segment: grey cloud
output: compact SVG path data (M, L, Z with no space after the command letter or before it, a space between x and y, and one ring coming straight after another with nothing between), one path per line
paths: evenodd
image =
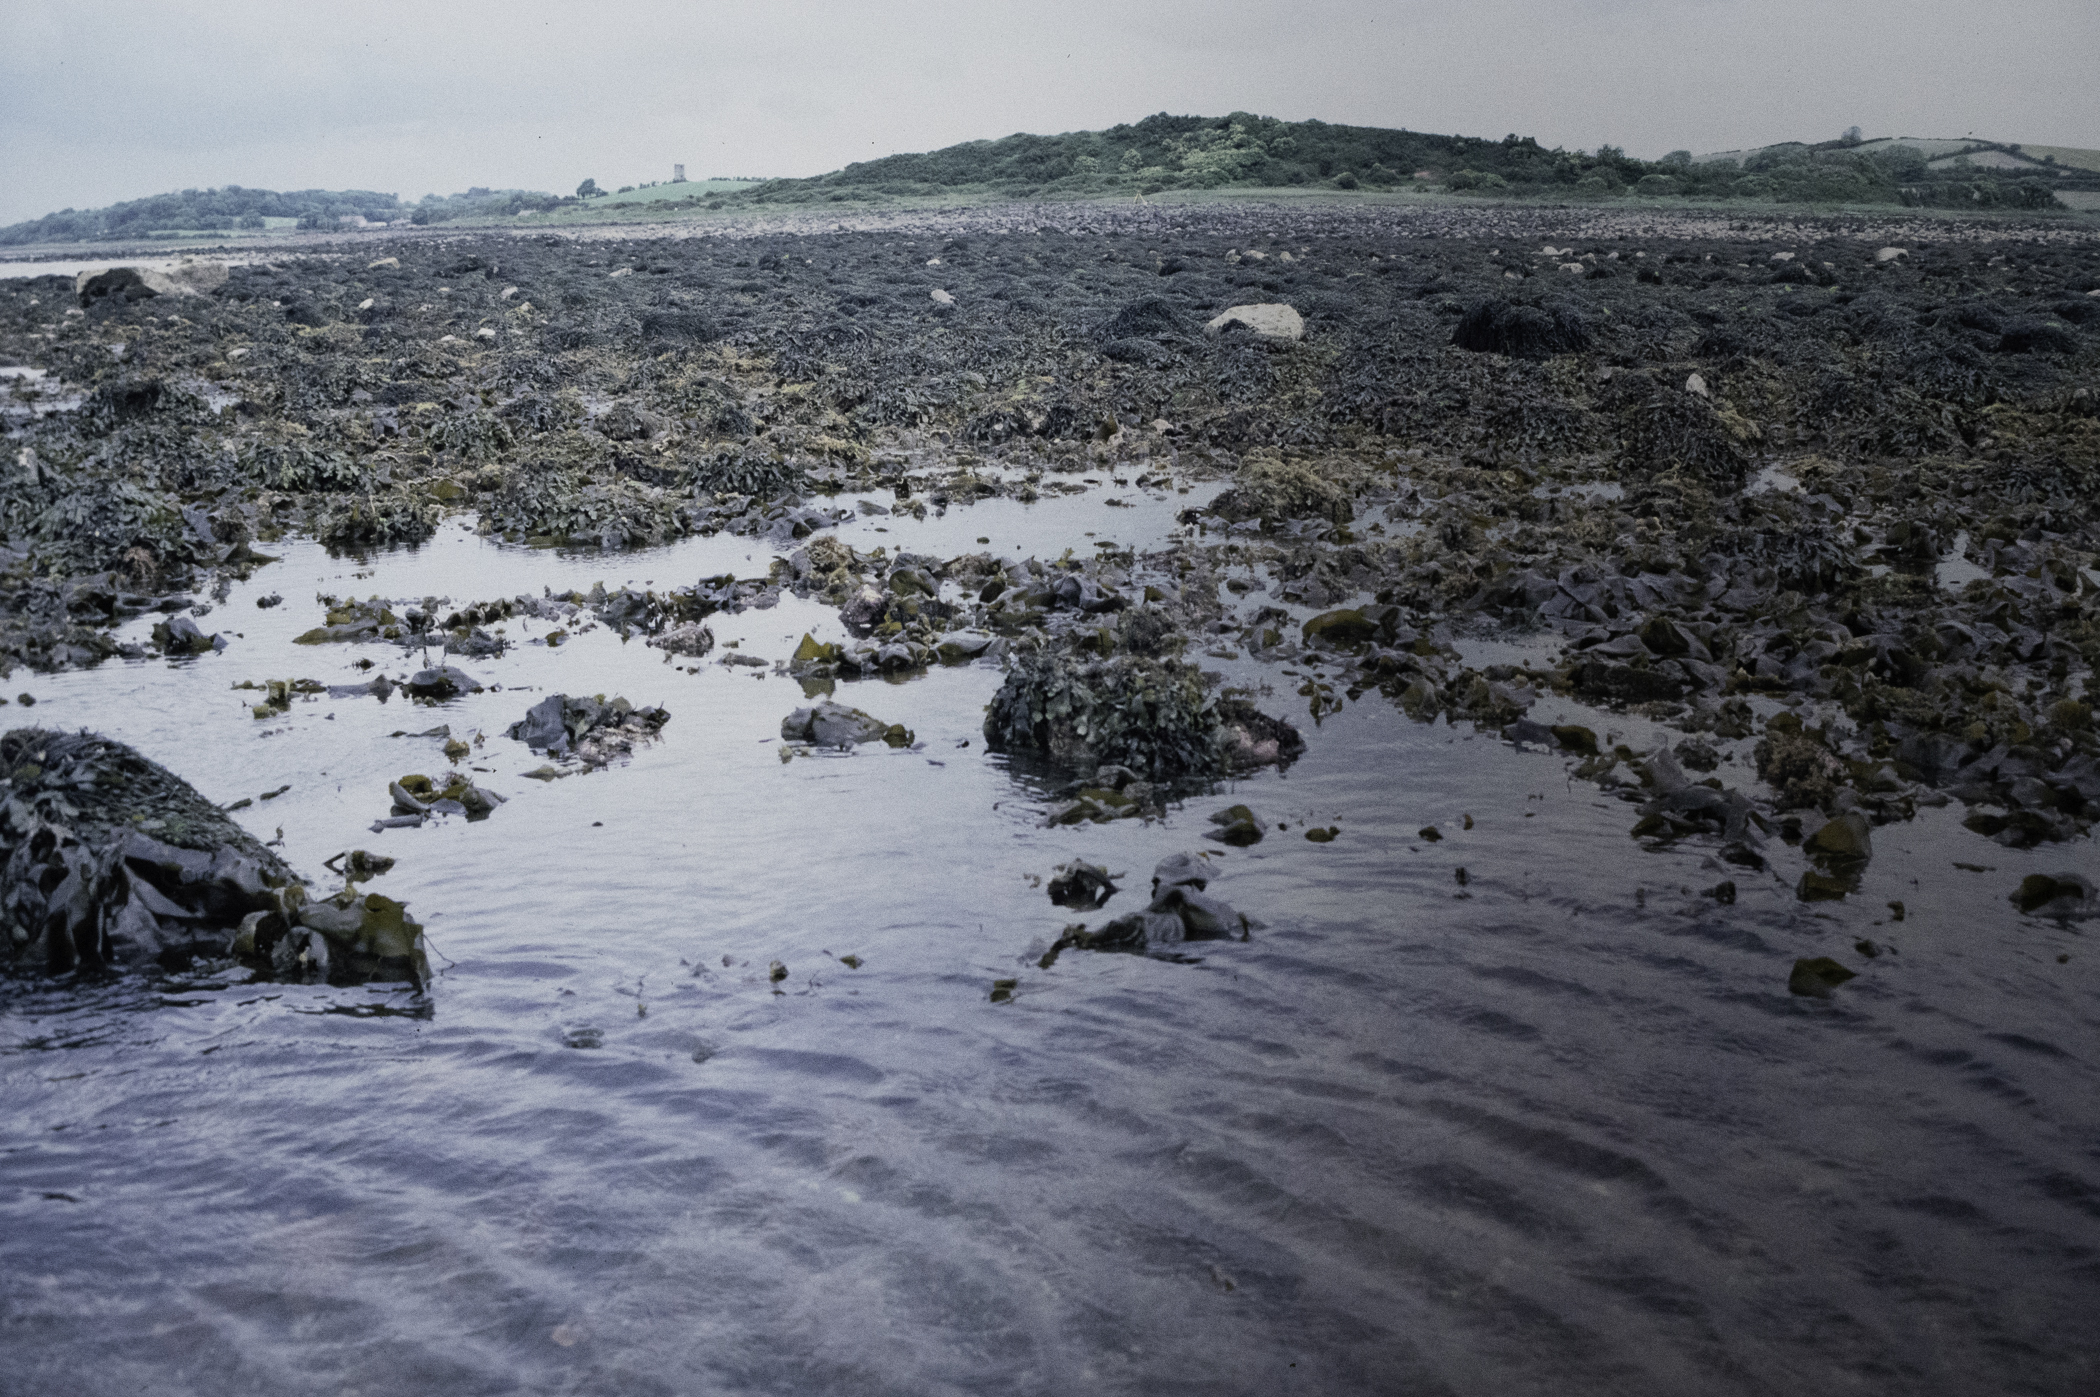
M15 0L0 57L0 136L12 154L0 221L192 185L357 186L415 194L479 184L568 189L586 174L614 184L663 177L676 159L694 172L810 174L855 160L1025 130L1050 132L1104 126L1159 111L1263 114L1492 136L1514 131L1573 148L1612 142L1644 155L1830 136L1855 122L1876 134L1982 134L2041 143L2100 146L2100 107L2089 94L2100 12L2089 0L2031 0L1990 10L1913 0L1476 0L1472 3L1127 3L1010 4L900 3L486 3L57 3Z

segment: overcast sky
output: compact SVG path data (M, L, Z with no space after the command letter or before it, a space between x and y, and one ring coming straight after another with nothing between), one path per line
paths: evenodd
M191 186L370 188L412 198L479 185L570 191L586 175L607 187L669 177L674 161L701 175L813 175L855 160L1014 133L1096 129L1161 111L1213 115L1232 111L1494 137L1513 131L1574 149L1614 143L1642 156L1834 137L1844 130L2100 147L2100 0L1550 0L1302 0L1296 5L1229 0L1069 0L1031 3L853 0L501 0L270 0L6 0L0 15L0 223Z

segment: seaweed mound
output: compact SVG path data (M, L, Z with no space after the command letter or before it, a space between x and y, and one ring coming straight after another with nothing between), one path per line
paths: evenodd
M1196 666L1175 660L1126 655L1088 662L1069 653L1041 652L1018 659L989 705L984 730L990 751L1036 755L1073 768L1125 767L1154 781L1214 778L1236 770L1292 761L1304 751L1304 742L1292 725L1260 713L1242 699L1213 694Z
M1491 352L1519 358L1540 359L1589 349L1593 338L1586 320L1577 308L1564 302L1551 303L1543 307L1515 304L1498 297L1473 303L1466 308L1454 330L1451 343L1458 348L1474 352Z
M185 782L124 744L91 734L24 728L0 737L0 763L9 789L0 811L0 915L8 926L6 958L57 972L153 961L180 967L196 954L226 954L231 937L253 912L283 917L303 903L303 892L290 868Z
M1105 341L1187 335L1188 331L1182 313L1171 301L1159 296L1147 296L1129 303L1116 312L1103 326L1100 337Z
M1211 513L1227 521L1261 520L1271 525L1291 520L1324 519L1340 524L1349 523L1353 513L1348 491L1303 465L1251 452L1231 486L1212 502Z

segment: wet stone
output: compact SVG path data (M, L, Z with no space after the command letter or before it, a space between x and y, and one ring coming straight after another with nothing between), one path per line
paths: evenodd
M914 739L910 731L897 724L886 723L858 709L825 699L809 708L797 709L782 721L781 730L782 740L826 748L848 748L864 743L882 741L893 747L909 746Z
M1076 860L1059 866L1048 884L1048 895L1053 904L1087 910L1099 908L1112 898L1118 890L1114 876L1103 866Z
M1244 804L1238 804L1213 813L1209 818L1212 824L1220 827L1207 833L1204 837L1218 840L1234 847L1246 847L1261 841L1265 832L1262 822L1251 808Z
M2100 916L2100 891L2090 879L2078 874L2065 872L2053 875L2036 874L2025 877L2010 899L2021 912L2036 917L2063 920L2083 919Z
M1067 948L1181 957L1173 948L1191 940L1248 939L1257 924L1228 904L1208 893L1209 872L1198 855L1180 854L1164 861L1155 869L1153 898L1144 910L1112 920L1093 932L1082 924L1071 926L1039 961L1040 968L1049 969Z
M1857 974L1830 957L1799 958L1792 967L1788 981L1788 990L1792 995L1829 999L1833 990L1855 977Z

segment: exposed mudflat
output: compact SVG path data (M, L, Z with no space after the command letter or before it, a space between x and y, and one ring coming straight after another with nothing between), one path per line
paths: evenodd
M340 852L428 929L429 988L233 958L55 976L18 922L0 983L0 1391L481 1391L2084 1392L2091 1384L2100 1166L2093 1156L2100 621L2100 243L2078 227L1228 207L1031 209L739 226L731 237L362 239L155 294L52 277L0 282L8 687L36 700L7 727L92 728L181 775L323 892ZM1240 931L1145 913L1155 864L1192 852ZM1303 340L1205 330L1224 310L1288 303ZM1105 906L1053 904L1052 877L1081 860L1117 876Z

